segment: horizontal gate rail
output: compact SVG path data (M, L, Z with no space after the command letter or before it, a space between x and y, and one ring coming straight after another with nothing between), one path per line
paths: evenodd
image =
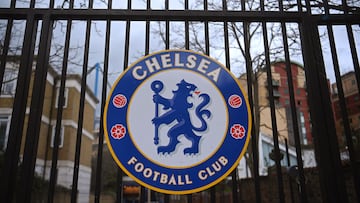
M171 49L171 22L184 22L184 49L191 49L190 23L200 21L203 25L204 43L202 52L210 57L210 22L222 22L223 45L218 45L223 51L225 66L231 69L231 43L229 39L232 23L243 23L244 55L247 78L247 87L251 112L254 112L254 91L252 74L254 70L250 44L250 24L258 22L262 30L262 34L265 63L263 65L267 75L268 98L270 106L277 178L277 184L273 186L279 202L286 202L288 194L284 193L287 181L291 182L281 169L276 109L272 84L274 78L271 71L271 56L269 44L267 25L275 22L282 26L278 34L282 36L289 94L295 143L298 171L298 197L291 192L292 198L301 202L311 201L306 191L311 189L306 183L302 161L303 161L296 107L291 66L291 60L287 39L287 23L298 26L304 65L306 72L306 81L310 91L309 98L311 117L313 123L315 150L323 160L318 162L317 169L320 173L320 184L324 201L338 201L347 199L345 186L336 140L336 134L333 124L331 104L326 78L321 77L326 75L318 30L320 26L326 27L330 42L333 64L338 85L340 105L348 143L354 183L358 201L360 192L359 177L357 162L353 158L354 154L347 109L341 78L340 65L337 56L332 27L339 25L346 27L358 86L360 89L360 72L352 26L360 24L360 9L356 7L349 7L345 0L335 8L336 13L329 12L329 6L327 1L317 7L322 12L312 13L315 6L313 1L294 2L294 10L285 11L283 1L278 1L279 6L278 10L265 10L264 0L259 0L259 10L246 10L245 1L241 1L241 10L227 10L227 1L222 1L221 9L209 10L208 1L204 0L203 10L189 10L189 0L184 0L184 10L169 10L169 0L164 0L165 9L151 9L150 0L146 0L146 9L131 9L131 0L128 1L127 9L112 9L112 0L108 0L107 9L92 8L93 0L89 2L90 8L74 8L74 0L69 0L69 8L62 9L54 8L54 0L50 2L50 8L35 8L35 0L32 0L30 8L15 8L15 0L12 0L10 8L0 8L0 19L6 23L6 36L0 38L3 42L0 64L0 89L5 68L13 24L17 20L24 20L26 26L24 43L22 48L19 78L16 94L12 119L10 133L14 135L9 140L10 146L7 150L7 160L4 174L8 176L1 185L4 194L9 193L4 200L10 202L13 198L15 179L17 171L17 162L11 162L12 157L17 161L20 148L26 109L26 99L29 92L30 67L34 57L36 31L41 20L44 27L50 27L53 21L67 21L65 50L59 94L62 98L64 94L72 21L83 21L87 24L82 69L81 93L76 148L71 202L76 202L78 197L79 168L86 88L91 38L91 26L94 21L102 21L106 24L104 54L103 84L109 84L110 34L112 30L111 26L113 22L127 23L124 29L123 65L124 69L128 66L130 55L131 23L143 21L146 26L144 52L146 56L150 51L150 22L162 21L164 28L163 39L165 49ZM58 146L63 107L59 99L56 123L55 146L53 150L53 157L48 202L54 202L57 168ZM102 163L104 136L104 124L100 121L95 182L94 201L99 203L102 184ZM254 200L258 203L264 201L261 189L259 169L259 150L252 150L253 168ZM242 202L241 187L236 169L231 175L232 181L232 202ZM34 157L30 153L24 158L26 166L22 176L22 182L32 182L33 171L27 170L34 167ZM36 154L37 145L39 128L28 130L26 137L32 144L24 151ZM116 186L117 202L122 202L123 172L118 168ZM43 44L38 66L44 69L49 59L48 53L43 52L48 48ZM103 85L100 103L102 120L107 93L107 86ZM208 201L215 202L220 189L213 186L209 191ZM18 198L25 202L30 199L31 184L21 186L28 194ZM258 148L257 136L253 136L250 146L254 149ZM141 187L140 201L145 202L145 188ZM193 202L193 197L191 193L185 197L188 203ZM164 202L170 202L170 195L164 195ZM41 101L34 100L34 107L42 105ZM30 117L41 118L40 111ZM41 121L34 119L33 123L39 126ZM39 34L41 42L46 34ZM43 91L39 89L35 93L42 95ZM44 71L40 76L44 82ZM30 135L34 135L36 139L32 141ZM257 134L253 128L251 135ZM285 137L286 148L288 152L287 141ZM37 86L45 87L43 83ZM290 161L288 156L288 166L290 166ZM35 111L37 107L29 111Z
M301 22L304 16L309 15L307 12L288 12L266 11L219 11L185 10L134 10L114 9L110 10L106 9L94 9L90 10L80 9L67 9L63 10L57 9L36 9L20 8L10 9L0 8L0 18L6 19L10 18L15 19L25 19L27 15L36 15L35 19L40 19L45 15L51 15L52 20L64 20L68 19L77 20L120 20L143 21L149 20L154 21L160 21L164 20L169 21L206 21L221 22L226 21L233 22L244 21L257 22L261 21L272 22L279 22L283 21L290 22ZM355 13L346 15L340 14L318 15L312 15L310 16L321 25L330 22L333 24L356 23L360 23L360 13Z

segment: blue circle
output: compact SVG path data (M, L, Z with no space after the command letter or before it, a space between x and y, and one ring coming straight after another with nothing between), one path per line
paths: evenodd
M247 147L249 141L251 128L251 116L248 102L238 81L223 65L207 56L187 50L165 50L144 57L134 63L122 73L111 89L104 111L104 131L108 146L114 159L123 171L137 182L142 185L156 191L171 194L188 194L204 190L216 184L229 175L237 166ZM191 164L186 167L174 167L154 161L148 158L141 152L129 133L128 127L130 123L128 119L129 109L133 95L149 77L170 72L181 75L184 69L195 75L200 75L208 80L220 93L225 102L228 116L226 132L222 143L219 143L219 148L211 156L196 164ZM170 104L176 99L171 100L162 96L162 90L167 88L168 84L158 80L153 82L148 89L154 100L143 101L147 104L151 103L153 107L154 117L160 117L165 118L164 114L175 109L175 105ZM114 99L119 94L125 95L128 102L124 107L120 108L112 103ZM151 129L143 129L151 136L155 135L158 127L153 121ZM155 148L157 147L159 156L166 156L171 157L171 153L162 153L155 141L148 144ZM191 88L192 83L186 83L186 77L183 82L178 81L177 86ZM233 95L237 96L234 102L241 105L233 105L228 99ZM139 128L149 126L140 121L134 125ZM149 109L141 109L146 105L138 105L139 112L150 111ZM184 152L175 152L184 154L184 158L197 155ZM180 125L179 119L173 119L174 126ZM210 111L206 113L206 107L200 108L204 114L210 114ZM162 105L156 106L156 97ZM179 130L171 127L169 131ZM171 90L176 93L176 88ZM182 118L183 115L175 114ZM161 123L165 127L167 124ZM206 120L206 116L202 115Z

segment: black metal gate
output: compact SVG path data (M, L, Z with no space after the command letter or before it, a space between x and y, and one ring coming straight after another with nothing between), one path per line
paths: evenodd
M134 59L157 50L178 48L195 50L218 59L241 79L245 78L254 124L260 128L253 128L250 149L247 154L246 170L251 169L247 178L240 176L241 168L233 172L230 178L207 191L182 197L144 192L146 188L141 188L140 195L132 198L144 203L149 194L153 201L176 202L312 202L316 201L331 202L360 202L360 105L359 101L360 78L359 60L360 36L360 4L359 0L345 1L283 1L279 0L229 1L149 1L109 1L98 0L80 1L68 0L60 1L10 0L0 2L0 44L1 48L0 71L1 84L0 111L2 163L1 168L1 202L35 202L39 201L56 202L79 201L82 171L85 162L81 155L90 152L83 142L84 134L90 137L96 147L92 183L93 187L85 200L98 202L102 201L103 190L105 186L116 192L116 202L131 201L124 196L126 182L121 171L109 179L118 180L112 185L103 185L107 181L103 172L108 169L105 161L106 153L103 132L102 115L109 86L120 73ZM273 150L272 156L275 172L272 177L270 170L265 178L259 170L259 159L266 159L259 152L259 137L261 130L259 99L259 75L265 75L266 97ZM311 136L304 144L301 125L307 122L299 111L298 90L296 84L299 80L294 78L293 61L297 61L303 67L311 127ZM64 158L61 151L68 144L71 181L65 186L63 199L59 199L57 186L60 179L58 165ZM280 136L278 95L286 95L287 121L292 124L285 139ZM274 81L279 82L273 67L280 58L285 71L287 89L279 93ZM45 146L42 183L44 187L38 192L37 169L41 151ZM315 149L316 166L308 170L303 153L304 149ZM70 76L78 75L78 96L73 96L67 80ZM65 109L71 98L76 98L76 108L69 118ZM45 116L48 94L55 98L48 117ZM100 104L93 106L93 119L89 120L90 95ZM353 75L354 90L350 95L346 76ZM69 138L64 123L75 126L74 136ZM50 72L53 76L53 89L47 89ZM292 148L296 164L290 164L289 152ZM47 119L49 125L45 133L41 126ZM99 131L94 133L87 131L89 124ZM288 163L282 164L281 159L284 152ZM46 145L41 144L43 139L47 139ZM95 86L89 94L89 86ZM74 139L71 145L66 139ZM288 147L288 138L293 140Z

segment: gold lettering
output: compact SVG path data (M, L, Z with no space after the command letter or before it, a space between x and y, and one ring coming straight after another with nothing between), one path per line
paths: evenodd
M143 171L144 167L145 166L141 163L136 163L135 166L135 170L136 172L140 172Z
M210 167L207 167L206 170L209 176L212 176L216 173L213 171L211 171Z
M160 183L164 184L167 183L168 177L166 174L161 174L160 179Z
M148 69L150 73L153 73L154 71L154 67L156 70L160 70L161 68L158 62L156 57L154 57L150 59L145 61L145 65L146 64Z
M189 55L187 58L187 65L186 63L187 68L191 68L190 69L195 67L196 63L196 59L197 59L195 55Z
M171 61L170 54L164 54L160 56L161 58L163 68L168 68L172 66Z
M203 180L207 179L208 175L207 175L205 170L200 170L198 173L198 175L199 179Z
M220 69L221 71L220 67L208 73L207 76L212 77L215 82L219 81L218 80L218 78L220 74Z
M212 168L216 171L217 171L217 172L221 170L222 167L221 167L219 162L217 160L216 162L212 164Z
M191 182L189 175L187 173L185 176L185 183L188 184L192 184L192 180Z
M184 64L180 62L180 54L179 53L175 53L175 63L174 63L176 67L183 67L184 65Z
M142 70L142 67L141 66L137 66L133 68L132 73L133 77L138 80L141 80L145 78L147 74L147 71L146 70Z
M209 63L210 65L210 61L203 59L202 59L197 69L199 72L206 74L207 71L206 71L208 68Z
M182 176L180 175L178 175L178 185L184 185L184 182L182 180Z
M174 185L178 185L176 184L176 180L174 176L175 175L171 175L170 179L168 183L170 186L170 184Z
M159 172L155 171L154 172L153 181L157 181L157 179L160 174Z
M226 157L222 156L218 159L220 163L224 166L228 163L228 159Z
M145 168L143 172L144 177L149 178L152 176L152 170L149 168Z

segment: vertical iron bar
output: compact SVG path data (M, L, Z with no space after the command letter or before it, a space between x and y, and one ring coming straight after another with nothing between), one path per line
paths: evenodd
M51 121L52 121L53 108L55 103L56 95L56 89L57 89L56 85L58 81L57 75L54 79L54 84L52 89L53 91L51 97L49 117L49 122L48 126L46 144L44 162L44 166L43 164L44 169L43 171L42 178L45 179L45 176L47 168L48 151L50 146L51 134L52 130L52 125ZM67 65L68 56L68 52L69 48L70 34L66 33L65 45L64 50L65 50L63 58L63 65L66 62ZM65 86L64 88L64 84L61 91L61 87L60 86L59 97L63 98ZM54 0L50 0L49 8L54 8ZM68 33L71 27L71 20L69 20L68 23L70 21L70 25L67 25L67 31ZM70 3L70 8L73 8L73 0L71 0ZM66 70L65 73L66 75ZM49 198L49 193L48 196Z
M60 97L56 98L58 102L57 111L54 140L52 152L52 160L51 164L49 184L48 197L48 203L52 203L54 198L56 181L57 181L57 168L58 156L60 140L60 135L62 119L62 115L64 103L64 99L65 85L68 65L69 49L70 38L71 32L71 27L72 21L70 18L67 23L65 40L64 55L62 66L62 71L60 81L59 96ZM74 4L74 0L70 0L70 9L72 9ZM56 83L53 85L56 86Z
M165 49L169 49L170 45L170 24L169 20L166 20L165 23L166 23L165 28ZM165 10L168 11L169 9L169 0L165 0ZM169 194L165 194L165 199L166 201L164 202L169 202L170 198L170 195Z
M298 13L302 13L302 7L303 9L302 0L296 0L297 4L297 9Z
M145 200L147 196L146 192L146 188L143 186L141 186L140 189L140 201L139 202L145 203Z
M54 3L56 3L54 1L56 0L50 0L49 7L51 9L55 8L54 7Z
M224 40L225 56L225 62L226 67L229 71L231 70L230 65L230 60L229 41L228 26L228 22L226 21L224 21L224 28L223 26L224 32Z
M245 59L246 67L247 78L248 94L248 98L250 105L251 112L254 112L254 108L253 83L257 82L254 75L255 73L253 72L250 51L250 23L248 22L243 22L244 34ZM254 189L255 191L256 203L260 203L261 201L260 183L259 172L259 165L258 146L257 139L259 135L255 134L255 130L253 127L251 130L251 143L253 162ZM252 123L254 123L254 115L250 118L252 119ZM245 2L242 3L242 8L245 8ZM254 124L257 125L259 124Z
M232 195L233 203L235 203L239 202L238 187L237 172L238 168L236 167L232 173L231 175L232 177Z
M122 183L123 174L122 170L119 168L118 167L117 174L117 178L116 176L117 182L116 180L117 184L116 197L116 203L121 203L122 201L122 200L123 182Z
M310 1L305 1L305 2L306 13L309 15L311 15L311 8ZM302 5L302 1L301 0L297 0L300 5ZM303 7L298 8L300 9Z
M205 21L205 47L206 55L210 56L210 45L209 28L209 22L207 21ZM211 203L215 203L216 201L216 185L215 185L210 188L210 201ZM208 9L208 0L204 0L204 10L207 11Z
M352 139L350 135L350 133L346 138L347 143L348 147L351 164L352 171L353 175L355 188L357 196L358 202L360 202L360 181L359 166L356 162L355 157L355 153ZM360 91L360 71L359 62L356 49L353 33L352 28L350 24L346 24L348 38L352 57L353 64L357 81L358 91Z
M356 77L358 89L360 92L360 71L359 60L357 54L356 44L355 42L352 28L350 24L346 24L348 40L349 40L349 44L352 58L354 69ZM358 183L360 182L359 180Z
M123 70L126 70L127 66L128 68L129 59L129 55L130 37L130 28L131 23L130 20L128 20L126 21L125 36L125 40L124 55L124 59ZM121 169L119 168L118 167L117 174L117 180L116 191L120 190L122 191L123 187L122 188L123 183L122 176L123 173ZM131 0L128 0L128 8L126 9L130 10L131 8ZM121 199L121 197L116 197L116 199ZM116 192L116 195L120 195L118 194L120 193ZM141 188L142 190L143 186L141 186ZM140 195L142 195L141 193Z
M192 194L188 194L187 197L187 203L192 203Z
M145 55L148 55L149 53L150 47L149 49L150 45L150 21L148 20L146 20L145 36ZM151 0L149 0L145 1L147 2L147 8L146 6L147 11L150 11L151 7L150 9L151 4Z
M10 8L15 8L16 2L16 0L11 0L10 4Z
M210 190L210 202L212 203L216 203L216 185L215 185L211 187Z
M170 203L170 195L166 194L164 196L164 203Z
M149 20L146 21L146 22L145 45L145 55L147 55L149 54L150 40L150 33ZM147 202L150 202L151 198L151 193L150 188L147 188L148 191L145 190L145 187L141 186L141 191L140 202L145 202L145 196L146 198L150 198L150 200L148 199ZM147 1L147 10L150 10L150 1L151 0Z
M129 52L128 54L129 50L130 33L130 30L131 26L130 28L131 23L129 19L127 20L126 21L126 27L125 34L126 32L125 38L124 55L123 71L124 70L127 68L128 64ZM128 6L127 10L131 10L131 0L128 0Z
M11 33L13 25L14 20L11 17L7 22L6 32L5 36L4 43L1 55L0 64L0 90L2 89L3 79L4 74L6 66L7 57L9 49L10 43Z
M189 37L189 21L187 20L185 20L185 49L188 50L189 50L190 46L189 48L190 43L189 40L190 42ZM185 11L188 11L189 9L189 4L188 0L185 0Z
M344 130L348 148L351 165L354 181L355 190L358 196L359 190L359 182L356 181L360 179L358 179L356 161L354 155L354 150L351 135L351 128L349 120L349 115L346 109L346 100L344 91L342 83L342 79L341 75L340 70L335 43L333 31L333 29L331 25L327 25L328 34L333 62L333 65L336 78L336 83L338 91L338 96L341 112L343 122Z
M30 8L32 8L32 10L35 6L35 0L30 0Z
M21 170L21 175L19 195L23 191L27 191L23 195L17 196L20 198L16 201L26 203L31 201L31 195L32 185L34 178L34 172L36 161L41 122L45 91L46 83L46 78L48 70L49 64L48 65L52 31L53 20L52 22L49 15L45 15L42 23L39 53L37 60L37 64L35 72L33 88L32 91L31 102L29 119L27 129L25 147L24 146L23 162Z
M320 175L330 175L335 173L337 178L341 177L343 178L343 175L341 163L339 151L338 141L336 137L336 133L328 134L328 140L330 149L327 149L334 153L330 153L330 158L329 162L327 163L324 161L320 164L321 155L324 155L326 147L320 146L315 146L315 150L317 149L321 152L317 156L320 170L325 170L322 168L332 164L336 166L332 170L328 171L327 170L328 174L325 173ZM333 201L337 198L342 200L344 202L348 202L346 195L346 190L345 183L344 179L338 180L337 181L335 177L335 183L339 181L338 184L343 186L339 192L339 196L332 197L333 193L338 189L334 188L330 188L329 186L322 186L323 192L326 196L325 198ZM336 51L335 44L333 37L332 27L328 24L327 26L329 33L329 38L333 60L337 84L341 86L342 84L341 78L339 70ZM342 107L342 115L347 117L346 109L343 109L346 105L344 100L341 99L342 88L339 88L339 98L340 104L344 105ZM325 15L329 15L330 14L328 2L324 1ZM343 121L345 121L345 131L349 130L349 123L346 124L347 118ZM346 8L346 1L342 1L343 5L343 8ZM319 36L317 28L313 34ZM327 88L327 91L324 90L324 92L330 95ZM332 119L330 126L335 121ZM321 138L319 134L319 144ZM347 12L343 13L346 17ZM320 143L325 144L325 141ZM344 200L342 196L345 196ZM322 177L320 176L320 181ZM323 74L326 75L326 73ZM330 115L333 116L333 114ZM324 177L323 178L328 179Z
M52 203L54 201L55 187L57 179L57 165L59 150L60 138L61 122L64 103L65 82L66 72L65 68L66 69L67 65L62 67L63 68L60 81L60 87L59 91L58 104L57 108L58 108L56 119L55 132L54 139L51 165L50 174L49 188L48 195L48 203ZM64 57L63 64L65 63L65 59Z
M227 1L226 0L222 0L222 9L223 11L227 11Z
M224 21L224 36L225 56L226 68L228 68L228 70L231 70L230 65L230 57L229 42L228 23L227 21ZM238 196L237 192L238 190L237 173L237 169L236 167L232 173L231 172L232 182L232 199L234 203L238 202ZM227 6L226 1L223 1L223 10L227 11Z
M83 123L85 103L85 99L87 87L88 64L89 52L90 45L91 25L91 20L87 20L86 28L84 54L83 69L82 71L81 88L79 105L78 118L77 131L74 162L73 173L72 188L71 197L71 201L72 203L76 203L77 200L78 190L79 167L80 163L80 154L82 139ZM92 9L93 5L93 0L89 0L89 9Z
M288 141L286 137L285 139L285 146L286 154L287 162L287 166L289 167L291 166L290 159L289 151L288 146ZM295 202L294 197L292 183L290 177L291 179L290 175L288 175L288 179L290 192L291 203L294 203Z
M359 168L359 164L357 164L355 152L352 138L351 133L347 133L345 134L351 165L351 169L352 171L354 184L358 202L360 202L360 179ZM346 25L347 34L350 48L352 57L355 74L355 75L357 82L358 91L360 91L360 77L359 62L356 49L353 33L351 25L348 22ZM344 14L347 18L348 14L349 9L346 0L342 0L342 6L344 10Z
M306 67L305 74L308 93L308 98L312 123L313 139L319 172L321 193L322 194L323 202L348 202L343 174L338 147L332 109L323 58L320 43L319 35L316 22L312 21L310 17L304 17L301 27L301 34L304 57L304 67Z
M284 11L283 0L278 0L280 13L284 13Z
M104 60L103 80L102 83L101 111L100 118L100 126L98 138L98 142L97 163L96 167L95 196L94 201L95 203L99 203L100 201L101 184L102 180L101 178L102 170L103 151L104 137L104 125L102 121L103 121L103 114L106 101L107 92L108 76L109 59L110 43L111 22L108 18L106 21L105 45ZM112 6L112 0L108 0L108 10L110 10ZM118 191L120 187L122 193L122 181L120 185L117 188ZM119 198L121 202L121 192L120 194L120 198L118 196L118 192L117 194L117 198L118 200Z
M267 29L266 22L263 21L262 24L264 43L265 52L266 68L267 77L268 91L269 97L270 109L272 124L272 128L273 138L275 157L275 161L277 176L278 192L279 198L279 202L283 203L285 202L283 181L282 174L282 170L280 160L280 153L278 137L278 130L276 120L276 114L275 109L274 96L272 82L272 76L270 60L270 56L267 33ZM263 4L263 0L261 1ZM262 9L263 11L263 6Z
M307 195L305 185L305 177L303 168L303 164L300 140L298 121L296 107L294 92L294 85L290 60L288 43L285 23L281 21L282 35L285 55L286 71L287 75L288 87L290 99L291 117L292 117L293 129L295 143L299 176L300 187L301 191L300 196L300 201L304 203L308 202L307 197Z
M205 45L206 55L210 55L210 49L209 40L210 42L209 37L210 39L209 34L209 21L207 20L206 19L204 23L205 23L204 31L205 29ZM204 10L207 11L208 9L208 0L204 0Z
M104 68L103 75L102 90L101 111L100 130L98 146L98 161L97 159L98 164L97 168L98 188L98 197L100 197L101 177L102 158L103 150L104 136L103 115L105 105L106 101L107 90L108 78L109 56L110 44L110 42L111 22L108 18L106 26L106 37L104 59ZM117 198L119 200L118 203L123 201L122 200L122 187L123 189L122 182L122 172L119 168L118 176L120 176L120 179L118 183ZM111 0L109 2L109 10L111 7ZM120 199L119 197L120 194Z
M165 49L169 49L170 47L170 22L171 21L167 20L164 22L166 23L165 34L166 35L165 40L166 40L165 43ZM165 0L165 10L168 11L169 9L169 0Z
M46 180L46 177L45 177L47 170L47 164L49 151L51 138L53 127L51 122L53 118L52 115L53 115L56 98L57 94L56 96L57 89L56 85L53 85L51 89L52 93L51 91L50 99L51 97L50 106L48 107L49 111L49 122L47 125L46 137L45 146L44 157L43 170L41 176L42 180ZM53 84L57 84L59 80L59 77L55 77L53 83ZM45 191L44 192L45 194Z
M0 196L0 199L5 202L12 202L13 198L13 194L16 181L17 173L17 169L19 160L19 156L24 124L27 100L29 89L33 61L36 36L38 21L34 19L35 15L29 14L26 20L26 25L20 65L17 82L12 114L7 146L5 153L4 160L4 167L2 172Z

